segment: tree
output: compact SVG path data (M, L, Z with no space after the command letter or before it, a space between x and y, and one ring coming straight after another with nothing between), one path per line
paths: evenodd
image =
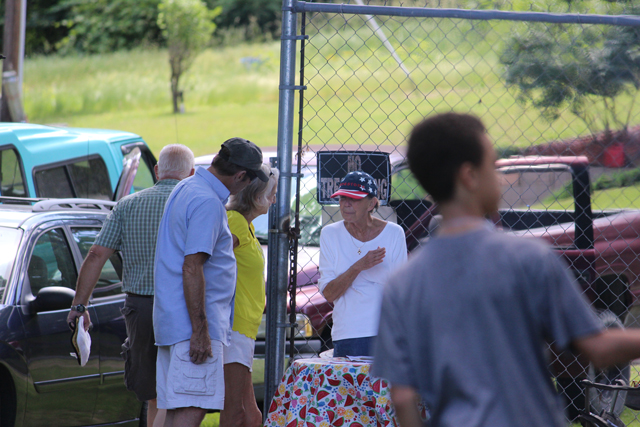
M157 24L159 0L60 0L59 6L70 10L67 17L58 23L69 31L68 36L59 42L57 46L62 53L80 52L85 53L102 53L111 52L123 49L130 49L143 45L159 45L163 41Z
M631 94L634 102L640 87L640 29L633 27L609 27L566 25L532 24L526 33L516 34L506 42L500 61L505 65L505 81L507 85L516 87L519 91L518 97L520 101L534 105L550 121L556 120L563 108L568 107L573 114L585 122L592 134L596 134L599 123L603 124L605 132L610 132L612 126L624 130L628 127L632 109L625 106L625 112L616 108L616 101L621 94ZM603 108L598 111L593 108L599 99ZM635 14L640 10L627 10Z
M182 92L180 88L180 78L190 67L195 59L207 46L215 29L215 25L212 20L221 12L220 7L210 11L201 0L162 0L158 7L158 24L167 41L171 74L170 80L174 114L180 112L179 102L182 98Z

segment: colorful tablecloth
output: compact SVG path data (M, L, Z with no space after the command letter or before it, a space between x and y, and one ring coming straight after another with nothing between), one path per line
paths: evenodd
M378 427L389 426L399 426L391 403L388 385L386 381L369 376L370 363L354 362L342 358L324 359L297 359L286 372L274 396L264 427L309 427L350 426L355 427L374 426ZM425 407L421 407L422 415L426 420Z

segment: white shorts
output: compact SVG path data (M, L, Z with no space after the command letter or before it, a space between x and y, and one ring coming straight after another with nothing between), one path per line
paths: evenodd
M255 340L246 336L236 331L231 331L229 346L224 346L223 353L224 364L239 363L249 368L249 371L252 372L253 359L255 348Z
M189 357L190 341L186 340L173 345L158 347L156 380L157 394L157 404L160 409L173 409L191 407L222 410L224 406L224 376L222 352L222 342L215 340L211 340L212 356L201 364L194 364Z

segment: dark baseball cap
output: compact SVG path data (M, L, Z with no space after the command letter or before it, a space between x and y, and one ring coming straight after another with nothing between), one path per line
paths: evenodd
M247 169L254 173L262 182L267 182L269 178L262 170L263 156L259 147L252 142L242 138L236 137L227 140L221 145L228 150L221 149L219 155L223 156L224 160Z

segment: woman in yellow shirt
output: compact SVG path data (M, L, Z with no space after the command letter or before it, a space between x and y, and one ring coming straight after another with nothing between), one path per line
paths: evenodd
M279 173L277 169L262 165L263 172L270 178L267 182L255 179L241 192L231 197L226 207L229 225L232 235L237 267L237 279L234 309L233 327L229 346L224 348L225 405L220 417L220 427L237 426L253 427L262 425L262 415L256 403L251 378L252 364L256 337L265 305L265 296L264 257L261 245L256 237L252 221L257 217L268 212L269 207L274 203Z

